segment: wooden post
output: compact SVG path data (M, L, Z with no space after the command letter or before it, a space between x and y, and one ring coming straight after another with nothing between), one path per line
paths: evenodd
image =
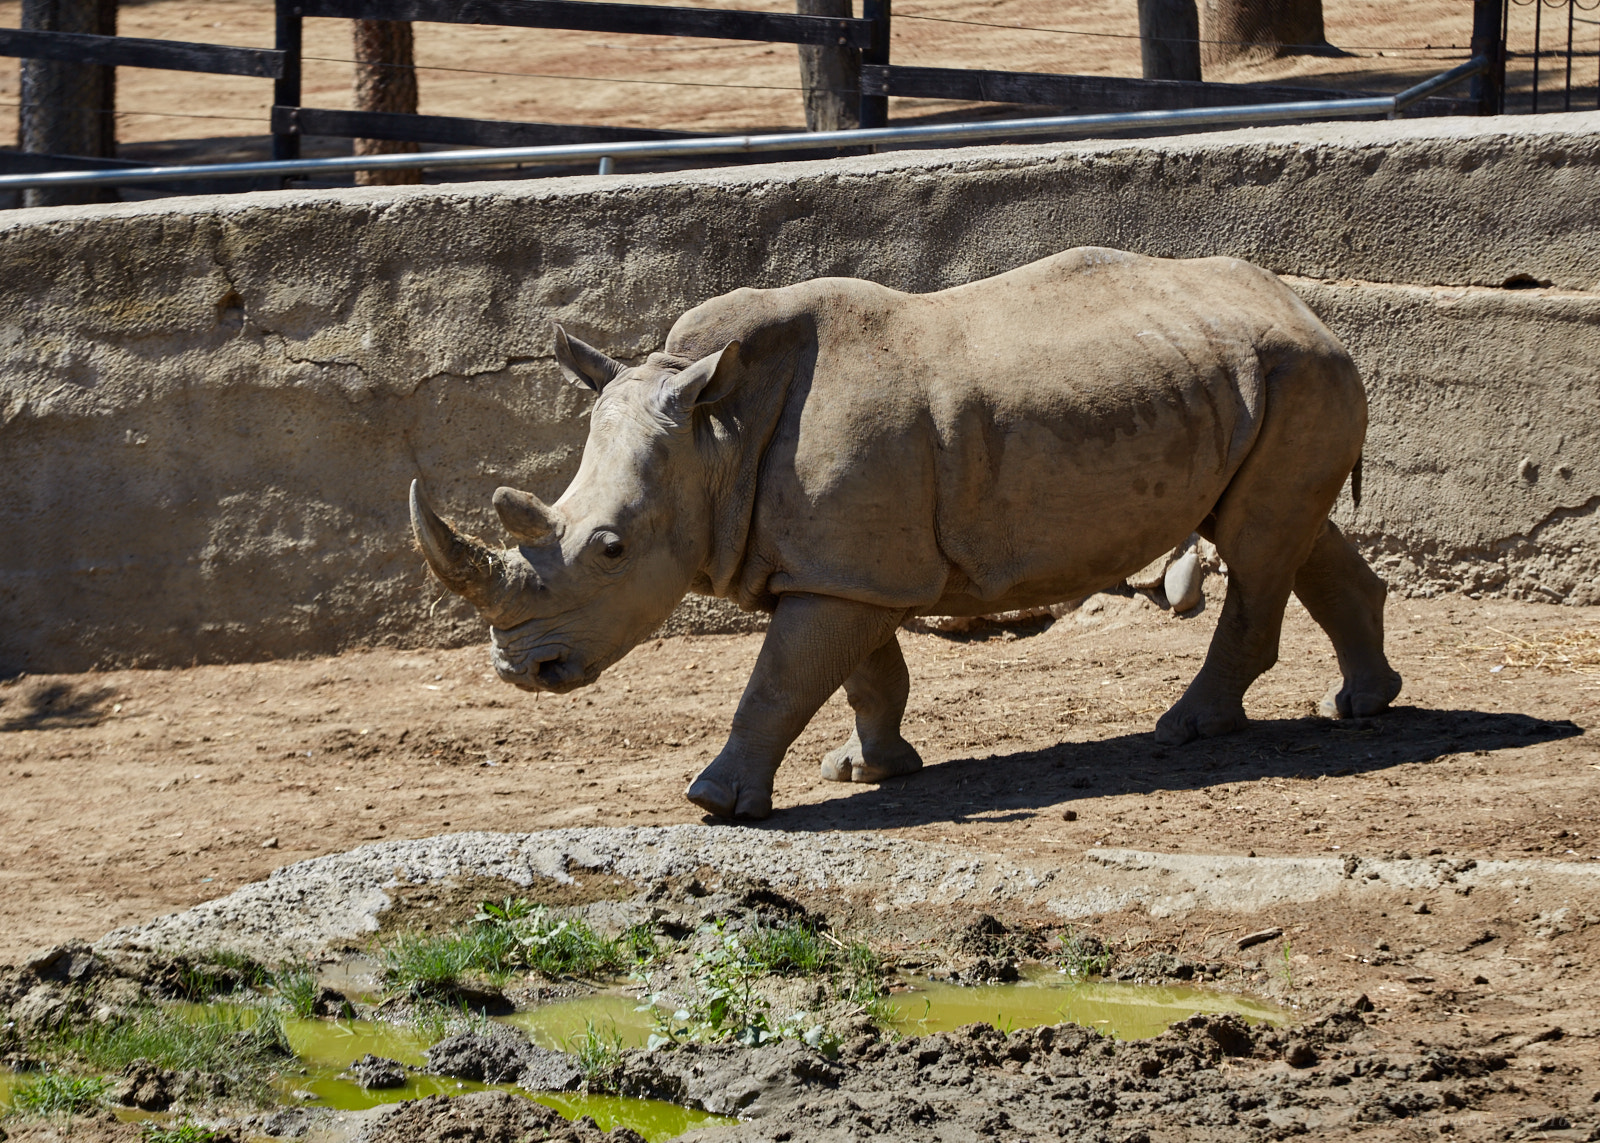
M1195 0L1138 0L1139 31L1141 43L1142 74L1144 79L1198 81L1202 79L1199 37L1199 16Z
M1470 80L1470 96L1478 105L1478 115L1495 115L1503 113L1505 79L1504 0L1474 0L1474 16L1471 43L1471 55L1487 57L1491 62L1488 71Z
M1203 62L1208 69L1246 59L1270 58L1327 49L1321 0L1202 0Z
M275 48L285 53L283 74L274 84L274 105L298 109L301 103L302 45L302 23L301 8L289 0L276 0L275 10L276 18ZM283 161L297 159L300 154L300 139L297 133L290 131L275 131L273 135L273 159Z
M415 68L413 31L411 22L393 20L354 20L354 108L359 111L417 114L419 98ZM356 172L356 185L401 185L422 183L421 170L416 168L390 168L382 170ZM357 138L353 141L355 155L371 155L419 152L417 142Z
M798 49L807 131L851 130L859 125L861 52L849 46L822 46L800 45ZM796 14L818 16L852 18L853 0L796 0Z
M863 0L862 17L874 22L874 39L871 47L862 51L860 60L864 64L888 65L890 61L891 0ZM863 94L860 98L859 127L866 128L887 126L887 96L868 96Z
M115 158L115 67L35 59L26 59L21 66L19 125L20 150L29 152ZM22 0L21 27L28 30L116 35L117 0ZM46 206L118 201L114 188L51 188L24 191L24 206Z

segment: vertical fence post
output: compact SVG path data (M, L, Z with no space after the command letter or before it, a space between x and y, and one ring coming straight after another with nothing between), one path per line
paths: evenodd
M18 138L21 151L109 158L115 156L115 67L55 60L23 58L20 67ZM20 13L21 27L28 30L116 35L117 0L23 0ZM46 206L118 201L114 188L42 188L23 191L24 206Z
M1201 81L1202 75L1198 9L1195 0L1137 0L1143 79Z
M1487 57L1491 61L1488 69L1471 80L1470 97L1477 105L1478 115L1494 115L1503 113L1506 55L1504 9L1509 0L1474 0L1473 24L1471 46L1471 55Z
M800 45L798 49L807 131L828 131L850 129L858 126L861 51L853 47ZM852 0L796 0L796 12L803 15L849 18L853 16Z
M300 107L301 100L302 8L293 0L276 0L276 48L285 53L283 75L274 83L274 103L279 106ZM300 137L294 132L274 132L272 152L274 160L291 160L300 157Z
M890 62L890 36L891 0L863 0L862 17L874 23L872 45L861 52L861 62L865 64L886 65ZM887 96L868 96L863 94L860 98L859 126L863 128L882 127L887 126Z

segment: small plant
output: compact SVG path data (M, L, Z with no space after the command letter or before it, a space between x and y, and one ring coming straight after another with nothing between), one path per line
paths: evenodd
M660 954L655 935L650 925L643 923L638 923L625 930L620 939L620 944L633 958L636 966L648 964Z
M1084 978L1103 975L1109 970L1114 959L1114 953L1096 937L1073 930L1069 930L1061 935L1061 950L1056 959L1069 975Z
M141 1131L141 1143L223 1143L233 1137L225 1131L209 1128L185 1120L178 1123L165 1125L153 1123L144 1124Z
M319 988L315 974L307 968L289 968L280 970L271 976L271 987L277 998L292 1016L302 1019L311 1019L315 1014L315 1006Z
M1289 937L1285 936L1282 942L1281 952L1282 958L1282 973L1286 988L1293 990L1293 974L1292 943Z
M524 901L509 898L499 906L485 901L475 920L459 931L439 935L405 934L384 948L385 976L390 985L417 997L447 993L469 974L502 980L516 971L532 969L552 977L567 975L591 976L620 972L638 960L644 941L653 957L654 939L631 930L620 939L605 939L579 918L556 918L543 906L530 906Z
M491 1021L485 1014L462 1005L449 1005L425 998L411 1006L410 1024L429 1041L437 1042L457 1033L468 1032L487 1034L491 1029Z
M752 958L737 934L724 934L718 921L719 944L697 955L694 975L696 984L689 1002L669 1016L658 1008L656 1018L656 1031L649 1037L649 1049L683 1041L716 1042L732 1041L750 1047L779 1037L770 1020L770 1003L756 991L756 984L764 974L762 966Z
M537 907L525 898L515 898L507 896L498 904L487 901L481 903L478 913L472 918L476 922L503 925L520 920L532 915Z
M622 1062L624 1047L623 1040L614 1023L610 1021L606 1030L602 1030L591 1020L587 1020L585 1032L567 1039L566 1049L574 1058L583 1075L586 1086L599 1089L608 1089Z
M69 1116L91 1110L99 1105L113 1082L108 1078L101 1076L76 1076L53 1070L44 1074L31 1084L16 1091L13 1097L13 1106L18 1112L40 1116Z
M758 927L752 935L749 950L750 957L767 972L779 975L815 976L828 972L834 967L836 951L811 924L797 923L774 928Z

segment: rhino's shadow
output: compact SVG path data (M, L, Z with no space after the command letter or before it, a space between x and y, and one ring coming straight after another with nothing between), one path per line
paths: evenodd
M810 805L777 808L765 825L782 830L864 830L938 823L958 823L980 814L985 822L1024 821L1046 809L1069 808L1075 799L1130 793L1192 789L1271 777L1310 778L1372 772L1410 763L1427 763L1448 755L1509 749L1581 735L1582 729L1570 721L1546 721L1525 714L1397 707L1381 718L1337 722L1318 718L1258 720L1241 733L1175 748L1157 747L1150 732L1000 755L949 759L906 777ZM790 758L788 765L816 763Z

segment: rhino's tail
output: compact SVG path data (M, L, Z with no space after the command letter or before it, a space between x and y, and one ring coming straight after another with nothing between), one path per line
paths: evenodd
M1350 484L1352 501L1355 508L1359 508L1361 499L1362 479L1362 456L1359 455L1350 474Z

